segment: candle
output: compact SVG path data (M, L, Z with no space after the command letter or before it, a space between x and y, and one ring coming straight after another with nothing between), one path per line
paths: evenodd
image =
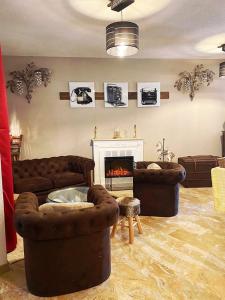
M133 137L136 138L137 134L136 129L136 123L134 126L134 133Z

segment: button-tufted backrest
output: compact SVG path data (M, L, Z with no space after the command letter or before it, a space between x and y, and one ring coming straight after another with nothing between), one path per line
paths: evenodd
M169 162L155 161L141 161L136 163L136 168L139 169L146 169L148 165L153 163L157 164L163 169L174 169L178 167L178 164L173 162Z
M72 167L71 164L71 157L69 156L61 156L59 157L53 157L49 158L37 159L18 161L13 162L13 170L14 180L22 178L27 178L32 177L43 176L43 177L57 173L61 173L63 172L70 171Z
M137 162L136 167L138 168L134 170L134 185L138 182L156 183L159 184L178 184L176 183L181 182L185 179L186 173L185 169L179 164L171 162L160 162L145 161L141 162ZM153 169L146 169L149 164L151 164L152 163L156 163L162 168L157 170Z

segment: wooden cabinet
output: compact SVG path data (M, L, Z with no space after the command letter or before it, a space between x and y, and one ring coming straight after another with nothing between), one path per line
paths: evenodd
M22 141L23 136L22 135L18 136L12 136L11 134L10 138L11 146L11 157L13 161L18 160L19 160L20 153Z
M221 139L222 145L222 156L225 157L225 131L222 131L222 135Z

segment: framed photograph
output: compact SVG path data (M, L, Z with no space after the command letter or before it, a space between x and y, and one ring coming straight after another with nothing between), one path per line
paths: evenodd
M111 83L105 82L104 85L104 95L105 107L109 108L127 107L128 107L128 83L123 82L115 83Z
M160 106L160 82L145 82L141 83L138 83L137 86L137 95L138 107L147 107Z
M95 106L95 93L94 82L69 82L70 102L70 106L73 108L89 108L87 107L94 108Z

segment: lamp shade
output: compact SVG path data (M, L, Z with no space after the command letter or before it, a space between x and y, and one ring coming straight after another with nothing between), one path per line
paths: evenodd
M225 62L221 62L223 63L220 63L219 73L219 77L225 78Z
M106 50L109 55L118 56L120 57L133 55L137 53L139 48L139 29L137 24L131 22L123 21L119 21L121 22L116 22L111 24L106 27Z

